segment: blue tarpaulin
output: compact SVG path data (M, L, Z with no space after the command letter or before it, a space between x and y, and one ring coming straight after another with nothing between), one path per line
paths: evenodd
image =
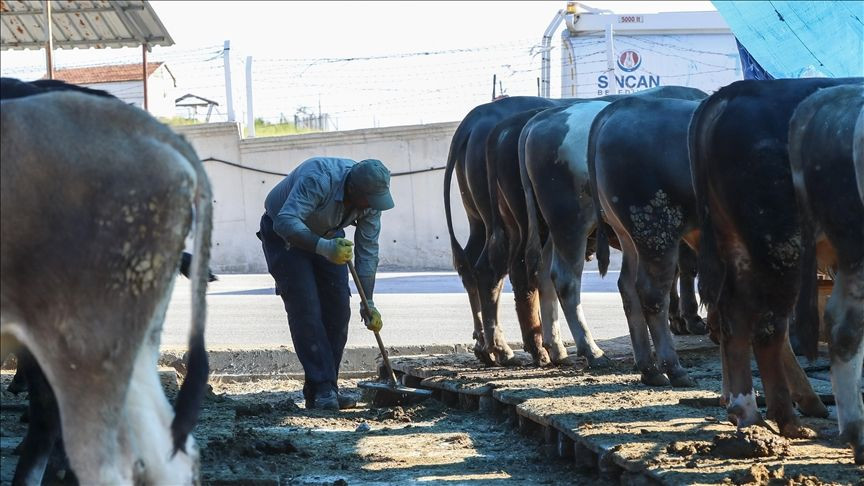
M736 43L739 53L744 79L770 80L775 78L769 73L764 70L761 65L757 62L740 42L736 38Z
M760 79L757 67L775 78L864 76L864 2L858 1L716 1L712 2L724 19L741 45L742 67L747 68L745 54L749 53L753 78Z

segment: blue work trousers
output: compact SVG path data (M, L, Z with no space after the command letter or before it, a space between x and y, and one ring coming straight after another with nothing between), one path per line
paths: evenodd
M262 218L260 236L269 272L275 280L277 293L282 297L287 314L289 327L295 351L303 367L305 376L304 397L310 399L329 390L337 391L337 377L346 341L350 314L350 295L347 266L334 264L318 254L294 247L286 248L285 242L273 229L272 219L265 214Z

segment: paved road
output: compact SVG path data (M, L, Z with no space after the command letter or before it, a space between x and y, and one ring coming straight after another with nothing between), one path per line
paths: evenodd
M420 273L380 273L376 282L375 301L384 318L382 337L385 343L392 346L470 343L472 330L471 314L467 296L455 272L424 272ZM208 317L207 340L208 349L275 348L292 345L281 299L274 294L272 278L267 274L220 275L220 280L211 284L208 296ZM602 280L596 271L586 271L583 292L584 310L596 340L627 335L627 328L617 287L617 272L612 271ZM185 349L190 312L189 282L178 277L161 341L163 349ZM507 282L501 299L500 318L507 341L520 342L521 338L515 314L512 290ZM354 311L349 329L348 346L375 346L374 336L361 324L359 312ZM573 340L560 310L562 331L565 341ZM359 309L359 297L352 295L352 308Z

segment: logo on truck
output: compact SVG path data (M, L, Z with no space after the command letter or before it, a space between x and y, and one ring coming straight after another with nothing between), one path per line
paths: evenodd
M625 50L619 54L617 62L618 66L622 71L629 72L633 72L641 66L642 57L634 50Z
M641 66L643 60L641 54L634 50L629 49L620 52L617 58L617 66L620 70L622 74L616 74L613 79L609 79L608 74L604 73L599 75L597 79L597 96L602 96L610 94L622 94L633 93L645 89L655 87L660 85L660 75L652 73L647 75L643 74L635 73Z

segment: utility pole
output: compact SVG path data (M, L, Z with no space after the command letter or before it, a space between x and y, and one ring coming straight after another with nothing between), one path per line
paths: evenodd
M46 52L46 74L48 79L54 79L53 56L53 32L51 8L51 0L43 0L44 8L44 12L45 16L44 21L45 48Z
M147 73L148 75L147 62L147 51L148 45L145 41L142 45L142 77L143 99L143 109L149 112L148 95L148 80Z
M235 116L233 102L230 65L230 40L225 40L223 50L223 61L225 76L226 99L228 122L235 122Z
M246 88L247 110L247 137L251 138L255 137L255 121L253 107L252 71L252 56L247 56L245 69L246 73Z
M607 59L607 81L612 89L612 94L618 94L618 88L616 87L615 70L615 58L613 42L613 28L611 24L607 24L605 30L606 49Z

